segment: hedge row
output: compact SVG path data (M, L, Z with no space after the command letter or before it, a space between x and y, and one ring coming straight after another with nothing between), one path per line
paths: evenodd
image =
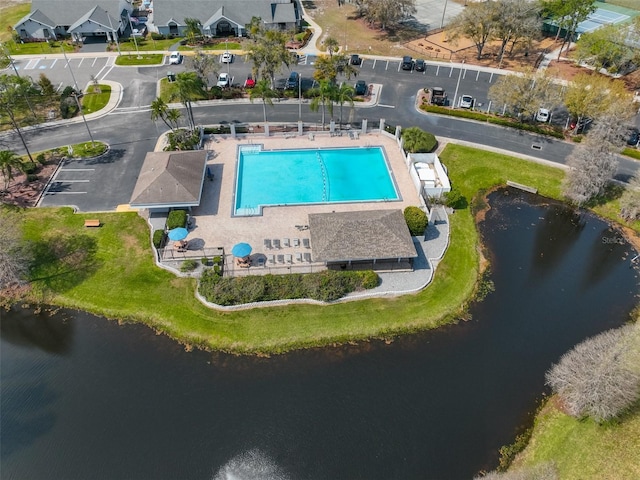
M533 124L522 123L510 118L498 117L492 115L466 110L451 109L446 107L424 104L420 107L424 112L434 113L486 122L532 132L557 138L564 138L564 134L560 129L548 126L545 127Z
M199 287L199 293L210 302L226 306L273 300L307 298L324 301L330 301L338 299L353 291L374 288L378 283L378 275L372 271L340 271L328 270L316 273L302 274L270 275L260 275L241 277L222 277L211 269L206 269L201 277Z
M623 155L639 160L640 160L640 150L639 150L632 148L624 148L622 152Z

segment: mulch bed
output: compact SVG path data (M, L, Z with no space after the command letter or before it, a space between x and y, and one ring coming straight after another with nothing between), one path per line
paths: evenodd
M37 180L27 182L27 176L23 173L15 174L13 179L10 184L7 191L0 193L0 201L5 204L9 204L21 207L35 207L41 193L54 173L58 164L58 160L52 160L44 164L39 166L36 172ZM0 173L0 188L4 187L4 177Z

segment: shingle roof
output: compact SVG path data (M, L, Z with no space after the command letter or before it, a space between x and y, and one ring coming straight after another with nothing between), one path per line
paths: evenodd
M200 201L208 152L204 151L188 151L184 152L153 152L147 153L132 195L130 204L137 207L186 206L194 206L199 205Z
M119 8L120 4L120 0L32 0L31 6L32 11L39 10L58 26L68 26L74 24L80 18L88 13L97 6L106 11L114 18L118 18L120 13Z
M54 22L38 9L37 9L24 16L21 20L15 24L14 28L17 27L28 20L32 20L36 22L49 27L53 29L56 27L55 22Z
M333 262L355 260L363 260L407 258L417 258L417 253L403 214L401 210L372 210L364 211L312 214L309 215L310 234L314 261Z
M110 31L114 32L119 25L119 21L109 14L99 6L96 6L76 21L69 27L68 31L72 32L84 23L88 21L95 23L103 27L106 31Z
M251 22L252 17L260 17L265 23L283 23L296 21L296 15L293 3L281 3L269 0L183 0L179 1L169 0L154 0L154 23L159 26L166 25L171 19L184 26L184 17L198 18L203 25L222 9L223 16L243 26Z

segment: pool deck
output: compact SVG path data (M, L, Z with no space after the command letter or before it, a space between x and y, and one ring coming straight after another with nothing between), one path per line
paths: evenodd
M214 158L207 163L213 175L213 180L204 180L201 205L191 210L196 224L187 239L194 248L224 248L226 253L225 264L227 274L236 275L317 271L325 268L322 264L305 261L304 253L313 253L313 244L309 250L303 246L303 238L310 238L309 231L296 227L308 225L308 214L381 209L403 209L408 206L420 204L418 194L411 180L402 156L394 139L379 133L372 133L355 139L345 136L316 135L313 141L308 136L224 138L208 139L204 148L214 152ZM398 201L350 203L273 207L262 208L262 215L239 217L233 216L237 153L238 145L251 144L263 144L264 149L320 148L380 146L384 148L396 185L402 199ZM242 268L236 265L230 253L233 246L239 242L247 242L253 247L251 268ZM264 247L264 239L279 239L281 249L268 249ZM278 263L279 254L286 258L291 254L291 263ZM276 263L271 265L267 260L269 255L274 255ZM296 261L297 253L303 254L302 262ZM288 238L291 246L286 248L283 241ZM299 239L299 247L293 246L293 239ZM257 266L259 260L263 260L266 266Z

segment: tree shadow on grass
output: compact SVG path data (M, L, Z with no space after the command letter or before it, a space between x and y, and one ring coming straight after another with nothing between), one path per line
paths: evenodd
M37 283L54 292L59 293L64 292L81 283L95 273L101 263L96 257L97 249L96 239L88 235L63 236L39 240L32 246L33 258L30 277L32 283Z
M603 205L612 201L620 198L625 191L625 187L615 184L608 184L605 188L604 192L600 195L596 196L584 205L585 208L592 208Z

